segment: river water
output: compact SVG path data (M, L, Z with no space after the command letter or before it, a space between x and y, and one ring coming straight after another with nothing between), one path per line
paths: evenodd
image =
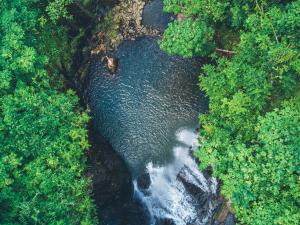
M133 199L140 201L149 215L149 224L201 225L201 224L213 224L212 214L217 206L216 193L217 184L215 179L204 174L198 170L198 166L192 155L193 149L197 147L197 133L198 115L207 110L207 99L199 90L198 83L199 69L202 62L198 59L185 59L168 55L160 50L156 38L142 37L132 41L125 41L117 48L115 55L119 61L119 67L117 72L114 76L110 76L106 68L100 61L95 59L91 63L87 91L92 118L96 128L126 162L133 178L134 194Z
M119 60L119 66L118 73L112 78L108 73L105 67L100 63L94 63L91 68L92 74L90 79L89 92L90 105L94 120L101 134L111 143L113 147L126 161L132 172L133 176L138 176L149 161L159 165L163 165L172 159L172 150L175 143L177 142L175 133L181 127L194 128L197 124L198 113L206 109L206 101L197 87L199 62L196 60L186 60L179 58L168 56L160 50L156 40L152 38L140 38L139 40L126 42L121 45L116 52L116 56Z
M197 86L200 63L198 59L188 60L167 55L160 50L156 39L144 37L137 40L124 42L116 52L116 56L119 60L119 69L113 78L109 75L104 65L96 61L92 63L88 92L93 120L98 130L111 144L114 149L122 156L129 168L133 177L135 185L135 196L141 200L150 213L151 223L155 224L159 218L171 219L176 225L195 224L207 224L216 205L213 197L216 193L216 181L212 178L206 178L198 169L196 162L191 156L191 146L196 144L197 136L195 132L198 121L198 114L207 110L207 101ZM148 174L151 183L146 192L138 188L135 180L144 173ZM203 195L196 196L190 190L192 188ZM198 216L201 211L203 216Z

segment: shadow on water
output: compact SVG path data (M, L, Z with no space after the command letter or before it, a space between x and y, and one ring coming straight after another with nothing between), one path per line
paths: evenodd
M88 158L89 172L92 174L94 199L97 206L97 212L102 225L142 225L147 224L149 219L141 203L137 200L133 200L133 188L131 175L124 161L112 148L109 142L108 143L91 124L90 131L90 142L92 146L92 150Z

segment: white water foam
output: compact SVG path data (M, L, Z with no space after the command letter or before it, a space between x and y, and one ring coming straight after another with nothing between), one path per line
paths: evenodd
M139 190L137 183L137 181L134 181L135 193L135 197L139 198L146 206L151 216L151 224L156 224L157 220L164 218L165 219L169 219L177 225L207 225L217 204L212 196L216 196L217 182L215 178L206 178L198 168L196 161L191 156L190 151L193 151L198 146L197 137L197 133L190 129L180 129L176 134L176 138L181 145L173 147L174 159L172 163L162 167L155 166L151 163L147 164L146 172L149 174L151 183L148 189L144 190ZM198 190L196 196L188 189L187 184L193 187L193 190Z

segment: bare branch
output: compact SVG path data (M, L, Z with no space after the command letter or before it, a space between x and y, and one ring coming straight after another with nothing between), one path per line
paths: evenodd
M228 50L217 48L215 48L215 52L216 51L229 54L235 54L236 52Z

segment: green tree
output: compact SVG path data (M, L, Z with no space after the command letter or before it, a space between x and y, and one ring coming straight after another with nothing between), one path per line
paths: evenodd
M1 131L0 135L1 149L1 170L0 218L0 224L47 224L51 223L56 224L93 224L94 207L88 192L91 188L91 181L84 177L85 160L83 152L88 146L86 124L89 118L87 114L78 112L75 108L78 100L71 91L65 94L49 91L36 93L32 88L24 87L16 90L14 95L8 95L2 98L2 119L0 123Z
M193 21L192 19L188 19L183 21L176 21L170 24L168 28L164 34L164 38L160 46L166 51L170 54L178 54L184 57L191 57L194 55L204 56L209 53L210 53L214 46L210 41L213 39L213 30L207 26L203 21Z
M63 91L61 69L62 60L71 60L64 52L68 47L67 29L57 22L58 16L66 17L65 13L51 15L49 8L54 2L32 0L16 1L3 0L0 5L0 137L0 224L96 224L95 207L90 195L91 189L91 180L85 176L85 158L84 151L89 147L86 128L89 118L86 112L79 108L77 96L71 91Z

